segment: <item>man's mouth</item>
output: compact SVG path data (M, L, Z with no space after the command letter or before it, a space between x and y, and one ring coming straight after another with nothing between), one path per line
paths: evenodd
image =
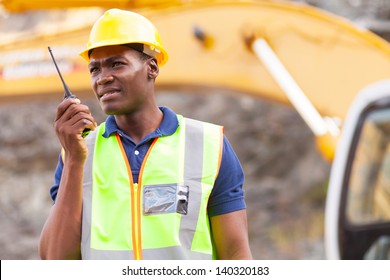
M100 99L104 99L108 98L113 95L116 94L120 93L119 92L118 90L109 90L111 91L107 91L100 96Z

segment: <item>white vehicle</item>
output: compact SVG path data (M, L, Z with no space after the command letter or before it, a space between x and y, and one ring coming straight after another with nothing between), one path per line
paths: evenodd
M325 230L325 242L327 258L332 259L390 259L390 80L386 80L371 85L362 90L353 103L345 120L343 129L338 143L332 168L326 205Z

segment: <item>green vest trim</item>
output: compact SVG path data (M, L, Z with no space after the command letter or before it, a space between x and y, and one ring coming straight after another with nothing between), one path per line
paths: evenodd
M87 259L210 259L215 257L207 212L207 203L218 173L222 153L223 127L178 116L180 125L174 134L155 139L145 158L141 168L137 185L133 183L130 167L119 136L112 135L107 138L102 137L105 127L104 123L86 137L89 154L86 162L83 189L82 258Z

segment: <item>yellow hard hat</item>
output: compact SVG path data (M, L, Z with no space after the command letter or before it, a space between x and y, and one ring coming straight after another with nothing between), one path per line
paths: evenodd
M89 55L91 50L99 47L117 45L123 45L135 43L144 44L143 52L157 59L157 61L160 66L164 65L168 59L168 55L162 44L158 30L155 27L150 21L143 16L134 12L117 9L110 9L103 14L95 23L92 28L86 49L79 54L89 62Z

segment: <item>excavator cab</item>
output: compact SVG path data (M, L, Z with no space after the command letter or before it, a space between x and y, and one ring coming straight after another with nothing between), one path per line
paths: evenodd
M327 257L331 259L390 259L390 80L377 83L366 88L358 95L345 121L345 125L337 148L331 172L326 208L325 240Z

